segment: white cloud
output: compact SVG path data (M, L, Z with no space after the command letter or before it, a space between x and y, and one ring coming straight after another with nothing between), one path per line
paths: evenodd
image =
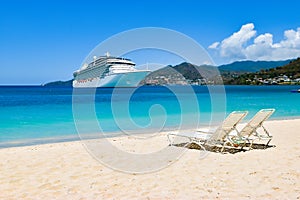
M273 43L273 34L269 33L262 34L256 37L256 30L254 30L254 24L250 23L249 24L243 25L239 31L234 33L229 37L220 42L216 42L209 46L210 49L215 49L219 54L222 58L226 58L231 61L238 60L281 60L295 58L300 56L300 27L296 30L286 30L284 33L284 39L277 43Z
M220 53L222 57L230 57L238 59L242 59L246 57L245 56L243 53L243 49L247 42L256 35L256 31L254 29L254 24L250 23L249 24L243 25L239 31L234 33L229 37L223 40L220 45Z
M288 30L284 32L285 40L281 41L280 44L281 46L285 48L289 48L300 49L300 26L297 30L297 31L292 30Z
M245 55L246 59L255 60L256 60L259 58L263 60L268 60L267 57L270 57L272 52L273 46L273 35L269 33L265 33L265 34L260 35L254 39L254 44L247 46L244 50L243 48L243 52Z
M220 43L221 42L215 42L208 47L210 49L217 49Z

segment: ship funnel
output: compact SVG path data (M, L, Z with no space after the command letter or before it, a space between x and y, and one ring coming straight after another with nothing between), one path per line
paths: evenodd
M105 55L107 56L105 57L110 57L110 53L108 52L107 51Z

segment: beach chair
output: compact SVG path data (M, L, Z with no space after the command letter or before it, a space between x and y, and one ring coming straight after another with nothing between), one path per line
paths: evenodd
M250 143L250 149L252 146L254 141L258 139L259 140L268 140L266 144L264 145L268 146L268 145L272 139L272 136L263 125L263 124L275 111L275 109L263 109L259 111L258 111L254 117L239 131L237 131L237 135L235 136L229 137L230 142L236 144L245 143L245 141L251 142ZM260 128L262 128L263 132L262 134L257 131Z
M171 146L173 145L173 140L169 137L178 137L176 136L188 138L190 143L194 142L202 147L207 144L208 145L222 145L222 147L221 151L223 151L225 145L226 139L226 138L229 134L231 132L236 129L237 124L246 116L248 112L246 111L235 111L231 113L228 116L218 128L213 131L203 131L199 130L191 133L186 132L174 133L169 133L167 136Z

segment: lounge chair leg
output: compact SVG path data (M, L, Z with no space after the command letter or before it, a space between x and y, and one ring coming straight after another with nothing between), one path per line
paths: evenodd
M272 139L268 139L270 140L268 141L265 148L268 147L268 146Z
M269 136L270 136L269 132L267 130L264 126L261 126L266 134Z
M169 135L167 135L167 136L170 146L173 146Z
M221 153L223 153L225 146L224 144L221 149Z
M253 140L252 140L249 147L249 150L251 150L253 145Z

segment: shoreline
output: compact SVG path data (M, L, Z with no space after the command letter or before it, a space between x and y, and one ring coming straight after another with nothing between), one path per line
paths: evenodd
M46 138L42 138L28 139L5 142L0 143L0 150L2 149L18 147L22 147L39 145L50 144L60 143L71 142L75 142L82 141L79 134L73 134L75 135L61 136L63 137ZM266 121L283 121L296 120L300 120L300 116L288 116L286 117L281 117L271 118ZM105 138L109 138L124 137L128 136L118 132L113 131L111 132L107 132L108 134L112 134L108 137L103 137ZM93 136L96 134L89 134L85 140L96 139L103 139L98 137ZM195 129L183 128L185 129L181 129L181 131L192 131ZM177 131L171 128L170 129L170 130L163 132L173 131ZM200 128L206 128L209 126L204 126ZM243 125L247 122L242 122L241 125ZM135 135L140 135L138 134L132 134ZM150 133L145 133L148 134L152 134Z
M73 134L75 135L61 136L63 137L45 138L35 138L31 139L17 140L8 142L4 142L0 143L0 149L11 148L16 147L31 146L47 144L51 144L69 142L73 142L80 141L82 140L79 135L80 134ZM295 120L300 119L300 116L287 116L289 117L285 117L271 118L267 120L269 121L276 121ZM111 131L113 132L107 132L108 134L112 134L108 137L104 137L107 138L124 137L128 136L119 132ZM96 134L89 134L87 139L102 139L94 136ZM182 131L193 131L193 129L185 128L180 130ZM169 131L175 131L171 127ZM206 128L209 126L204 126L200 128ZM245 124L247 122L242 122L241 125ZM133 134L136 135L140 135L138 134ZM149 134L151 133L147 133L145 134ZM163 131L166 132L168 132L167 131Z

